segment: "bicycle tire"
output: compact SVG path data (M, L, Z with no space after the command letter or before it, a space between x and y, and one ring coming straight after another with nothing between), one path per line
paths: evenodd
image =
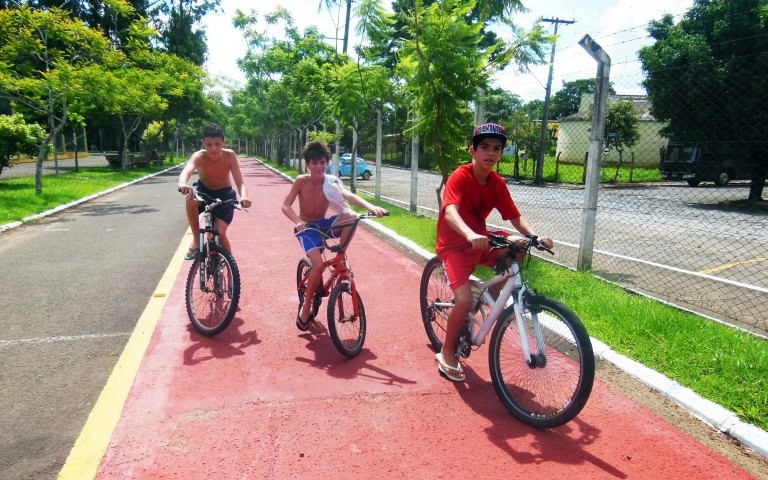
M437 303L453 303L453 293L448 283L442 263L434 256L425 265L420 283L420 307L423 324L432 347L435 352L440 352L444 341L447 324L447 319L451 309L444 306L436 306Z
M194 259L188 275L186 285L186 305L189 318L196 331L205 336L213 336L225 330L234 317L239 303L241 284L239 269L231 253L221 246L210 242L207 246L207 253L203 259ZM205 279L204 288L201 288L200 273L201 266L204 270Z
M366 317L363 303L358 291L356 295L359 312L358 316L354 315L353 293L351 283L345 281L337 284L332 290L329 297L327 311L327 317L329 334L337 350L343 355L350 358L359 354L363 347L366 335Z
M306 282L305 278L311 268L311 261L305 257L300 260L297 267L297 292L300 306L303 302L305 297L306 287ZM315 319L322 303L322 277L321 280L316 288L311 309L310 316Z
M595 370L595 360L589 335L578 316L562 303L544 296L530 296L525 299L524 323L533 358L527 361L523 357L520 341L520 333L512 306L504 311L492 334L489 347L489 366L494 389L507 410L520 421L530 426L541 429L561 426L576 417L586 404L593 386ZM538 349L532 326L533 318L532 312L537 314L545 346L544 355L534 355Z

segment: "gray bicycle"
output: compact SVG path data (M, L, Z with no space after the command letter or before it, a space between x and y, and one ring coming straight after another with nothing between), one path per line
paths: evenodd
M553 428L564 424L573 419L584 407L591 393L595 371L595 360L589 335L579 317L565 305L553 299L536 294L523 279L521 266L518 260L518 251L528 259L532 248L553 252L545 248L534 235L527 238L526 245L520 246L502 236L492 235L488 238L493 249L507 249L493 268L494 276L486 281L470 279L475 303L468 315L460 337L457 354L466 358L483 343L493 327L489 348L489 368L495 391L508 411L521 422L536 428ZM420 304L423 324L433 349L441 352L447 324L447 317L454 304L453 292L448 285L442 263L435 256L425 265L420 286ZM502 282L503 286L497 298L488 290Z

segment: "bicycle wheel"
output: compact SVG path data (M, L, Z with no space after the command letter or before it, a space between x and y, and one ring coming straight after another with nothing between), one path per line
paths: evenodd
M327 310L327 317L329 333L337 350L342 354L348 357L354 357L362 350L366 334L366 318L363 303L358 292L356 298L360 315L355 316L354 311L353 296L351 284L345 281L337 284L330 293Z
M446 331L448 315L454 302L453 293L449 286L442 263L436 256L427 262L424 268L420 284L420 305L423 324L428 337L435 352L441 351Z
M553 428L564 424L574 418L584 407L591 393L595 371L595 360L589 336L578 316L562 303L543 296L531 296L525 299L524 323L525 335L530 344L531 358L524 358L520 333L512 306L504 311L492 334L489 349L489 364L492 381L497 394L510 413L524 423L536 428Z
M297 290L300 306L304 301L307 284L307 280L306 278L311 267L311 261L307 258L302 258L299 262L297 268ZM322 278L317 287L313 296L313 302L310 314L311 318L315 318L320 308L322 301Z
M208 336L216 335L226 329L234 317L239 301L241 285L238 267L231 253L219 245L209 242L207 255L201 260L195 258L188 274L186 286L186 300L187 312L191 322L196 330L203 335Z

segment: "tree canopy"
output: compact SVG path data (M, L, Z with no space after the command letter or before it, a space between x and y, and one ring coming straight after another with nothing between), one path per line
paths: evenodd
M768 120L768 79L765 74L768 69L768 0L694 0L693 5L676 25L670 14L650 23L648 30L655 43L641 49L639 54L645 76L644 85L652 102L652 113L656 119L666 122L662 134L679 141L694 143L710 142L730 144L733 153L753 163L753 176L749 199L756 200L761 199L768 163L764 126Z

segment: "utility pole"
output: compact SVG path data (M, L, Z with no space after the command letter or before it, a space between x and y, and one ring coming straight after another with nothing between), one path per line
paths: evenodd
M548 129L547 129L549 109L554 60L555 55L556 39L552 44L549 66L549 74L546 89L539 148L535 174L534 183L538 185L542 183L543 171ZM556 18L546 18L541 21L555 24L554 35L557 35L559 23L568 24L574 24L574 20L569 21Z
M351 8L352 0L347 0L346 5L346 15L345 30L343 44L343 53L347 53L348 48L349 30L349 25L351 17Z

